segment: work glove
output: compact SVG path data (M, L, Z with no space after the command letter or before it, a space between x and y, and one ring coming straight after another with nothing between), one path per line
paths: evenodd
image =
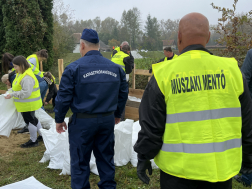
M240 172L240 173L244 174L248 174L252 173L252 168L248 167L242 166Z
M152 175L152 168L150 160L142 160L138 159L137 170L137 174L139 179L144 182L144 183L149 184L150 179L147 175L146 173L146 169L148 169L149 175Z

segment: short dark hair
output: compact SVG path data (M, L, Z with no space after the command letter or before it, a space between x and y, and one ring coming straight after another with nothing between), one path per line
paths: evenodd
M12 60L12 61L13 64L18 65L21 69L21 73L23 74L29 67L30 69L30 65L27 61L25 57L20 55L20 56L13 57L15 58Z
M35 53L38 57L46 58L47 60L48 56L48 53L46 49L43 49Z
M130 46L129 45L125 45L121 47L121 50L126 52L130 51Z
M8 53L4 53L2 56L2 65L4 73L6 74L9 72L7 71L11 69L11 65L10 64L12 61L14 57L12 54Z
M172 51L171 47L165 47L163 50L167 51L172 52Z

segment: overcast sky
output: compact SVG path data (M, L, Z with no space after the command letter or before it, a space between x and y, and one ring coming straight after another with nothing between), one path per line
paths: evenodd
M204 14L209 20L210 24L217 24L217 20L222 15L210 5L212 2L217 6L231 8L234 0L122 0L62 0L65 5L69 5L71 10L73 10L73 16L75 20L81 20L93 19L98 16L103 20L108 17L112 17L120 22L121 16L124 10L128 11L134 7L136 7L140 10L141 14L141 21L144 23L146 19L149 13L152 17L156 17L158 20L165 19L165 20L170 19L172 20L181 18L188 13L193 12L198 12ZM252 0L239 0L237 4L237 13L247 12L252 9Z

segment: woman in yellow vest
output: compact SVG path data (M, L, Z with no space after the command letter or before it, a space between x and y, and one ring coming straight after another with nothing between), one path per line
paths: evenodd
M27 142L21 145L21 148L26 148L38 146L38 140L42 140L41 132L38 130L42 128L41 124L35 116L35 111L42 107L42 103L40 93L39 83L32 71L29 64L26 59L22 56L18 56L13 59L13 65L17 73L14 81L13 82L12 87L13 93L7 95L5 98L9 99L13 97L14 101L17 111L21 113L26 124L28 124L28 128L30 133L30 140ZM39 137L37 139L37 132L39 133Z
M42 78L42 82L41 80L39 83L41 94L42 102L46 94L48 87L47 83L43 78L44 76L42 71L40 71L39 64L40 61L46 61L48 57L48 53L46 49L41 49L43 50L38 51L35 53L27 57L27 60L30 65L32 70L34 74ZM43 106L42 109L44 109Z

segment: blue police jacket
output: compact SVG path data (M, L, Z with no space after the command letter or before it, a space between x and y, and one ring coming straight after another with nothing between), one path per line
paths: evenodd
M122 68L118 65L107 59L103 57L99 51L93 50L86 53L85 56L70 64L66 67L62 76L59 88L55 102L55 119L56 123L62 123L69 108L70 107L73 113L101 114L114 111L114 116L120 118L125 106L128 96L128 85L126 81L126 75Z

